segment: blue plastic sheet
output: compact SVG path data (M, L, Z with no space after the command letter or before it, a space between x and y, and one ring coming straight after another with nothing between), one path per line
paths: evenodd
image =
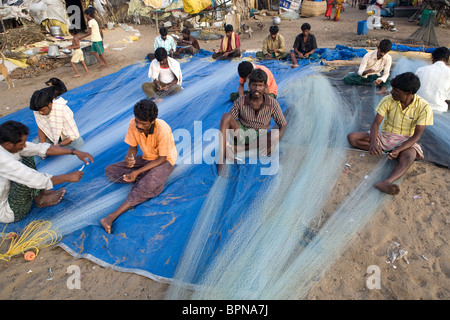
M9 225L6 230L19 231L32 221L38 219L50 220L57 230L62 229L63 238L59 245L75 256L88 258L100 264L124 271L136 273L161 281L170 281L191 228L210 188L217 177L216 165L197 161L195 146L203 142L202 151L212 142L195 140L196 121L201 121L201 134L212 128L218 129L222 114L231 108L230 93L237 91L238 85L237 65L241 61L213 61L209 52L203 50L193 58L181 61L184 89L180 94L168 97L159 105L159 117L165 120L175 132L179 129L188 131L193 140L191 154L178 156L187 164L179 163L165 185L164 191L157 197L139 205L119 217L113 224L113 233L107 234L99 223L100 219L116 209L125 199L132 186L107 182L103 171L107 165L123 160L128 146L123 142L129 121L133 116L133 104L146 97L141 88L143 82L150 81L147 77L149 61L129 66L115 73L69 91L63 95L72 111L86 145L81 149L94 155L95 162L84 168L84 176L79 183L65 184L66 194L58 205L46 208L33 207L31 212L22 220ZM52 174L60 174L78 169L83 165L76 157L70 156L49 157L38 164L38 170ZM12 119L26 124L30 129L29 141L37 135L37 128L32 111L26 108L0 119L0 123ZM288 73L300 72L301 68L291 69L290 62L264 61L279 82ZM247 192L258 188L258 180L253 177L248 180ZM313 66L310 60L303 60L300 64ZM236 190L230 189L228 197L233 198ZM243 59L255 57L247 54ZM246 200L240 199L239 204ZM244 192L240 198L245 198Z

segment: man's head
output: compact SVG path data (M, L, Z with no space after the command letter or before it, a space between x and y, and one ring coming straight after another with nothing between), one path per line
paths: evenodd
M444 47L438 47L440 48L436 48L432 53L432 59L433 63L438 62L436 61L441 61L445 63L447 63L449 62L450 52L448 48Z
M160 47L155 50L155 59L159 62L161 63L165 61L163 60L167 60L167 52L165 48L161 47Z
M301 27L302 32L304 35L308 35L309 34L311 29L311 25L308 23L303 23Z
M153 134L154 123L158 115L158 109L156 104L151 100L147 99L143 99L136 103L134 107L134 113L136 125L137 130L146 134Z
M392 88L391 93L393 99L397 101L402 100L409 95L413 95L419 90L420 86L420 81L418 77L414 73L410 72L406 72L396 76L395 78L391 80L391 84Z
M12 153L16 153L20 151L25 148L27 139L29 132L28 127L21 123L13 120L10 120L0 125L0 145L8 151Z
M249 78L249 84L250 96L253 98L257 98L263 95L265 92L267 85L267 73L260 69L255 69L250 73Z
M225 32L227 37L231 38L233 31L234 30L232 25L231 24L227 24L225 27Z
M94 18L95 12L95 8L93 7L88 7L84 12L85 15L90 18Z
M269 28L269 32L272 39L275 40L276 37L279 31L279 30L278 26L274 25Z
M55 98L56 92L55 87L51 86L35 91L33 94L30 100L30 108L32 111L36 111L40 113L39 114L43 115L47 115L51 112L53 99Z
M166 40L168 33L168 31L166 27L161 27L159 30L160 35L163 40Z
M73 36L77 36L78 34L78 30L75 28L71 28L70 30L69 28L69 33Z
M188 28L184 28L182 31L182 34L183 38L187 40L188 38L189 40L190 34L190 30Z
M380 59L390 51L392 47L392 42L388 39L385 39L381 40L378 46L377 53L377 58Z
M238 66L238 73L240 77L245 79L250 75L254 68L253 64L251 62L247 61L242 61Z

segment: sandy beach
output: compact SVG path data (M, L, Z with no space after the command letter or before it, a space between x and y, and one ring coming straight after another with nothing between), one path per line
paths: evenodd
M448 195L450 188L450 170L426 161L416 161L402 180L400 194L387 200L382 208L323 277L316 282L307 298L312 300L450 300L450 201ZM86 259L76 259L59 247L55 246L41 250L34 261L28 262L21 256L13 257L10 262L0 261L0 300L160 300L164 298L168 285L134 274L121 272L100 266ZM91 75L87 77L73 78L73 68L68 64L33 78L14 80L16 88L8 90L5 81L0 82L0 117L28 107L30 97L35 90L43 87L49 78L56 77L64 81L69 90L118 71L124 67L144 60L145 56L153 50L153 40L158 35L155 26L133 25L140 33L140 39L127 45L123 50L112 50L131 34L118 26L113 30L104 29L104 41L108 46L105 52L110 65L110 69L98 68L95 64L89 68ZM280 33L285 37L287 48L291 47L302 23L307 21L312 27L311 32L316 36L319 47L333 48L338 44L351 47L360 46L368 39L377 40L389 38L395 43L401 43L419 28L416 23L408 22L407 18L393 17L386 20L394 21L397 31L381 30L370 30L368 36L357 36L357 21L367 19L366 11L348 6L342 14L339 22L328 20L321 16L281 22ZM345 167L334 192L334 204L338 205L376 163L376 157L349 149L346 162L351 165L347 171ZM252 27L254 32L250 38L245 34L241 35L242 49L250 51L259 50L272 22L272 16L261 16L259 21L252 19L244 22ZM408 251L406 258L388 264L387 248L393 243L398 243L401 248ZM369 290L367 283L369 266L378 266L381 272L381 288ZM436 27L435 31L440 45L450 47L450 28ZM77 266L81 272L81 287L70 289L70 266ZM219 40L211 41L199 41L201 48L211 51L219 46ZM261 31L256 22L261 22L265 25ZM79 70L83 76L83 71L80 65Z

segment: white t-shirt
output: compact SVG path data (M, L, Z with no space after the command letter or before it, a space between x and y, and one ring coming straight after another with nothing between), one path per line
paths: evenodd
M163 83L168 84L172 82L175 78L175 77L174 73L169 69L171 68L160 68L159 78L158 80Z
M417 69L416 74L419 77L421 85L417 95L425 99L431 106L434 111L446 112L448 110L448 106L445 100L450 100L450 69L443 61L436 61L434 64L422 67Z
M100 32L99 26L96 20L94 19L92 19L88 21L88 27L91 28L91 33L90 40L93 42L98 42L102 41L102 38Z

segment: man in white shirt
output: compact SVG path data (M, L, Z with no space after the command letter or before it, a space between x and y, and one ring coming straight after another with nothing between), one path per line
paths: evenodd
M447 112L450 104L450 69L448 65L450 53L448 48L444 47L439 47L434 50L432 54L432 65L422 67L417 69L416 74L419 78L421 82L421 86L417 94L428 102L434 111L443 112Z
M93 157L88 153L75 149L68 149L46 143L35 144L27 141L29 130L25 125L19 122L10 120L0 125L0 223L9 223L17 221L23 218L31 209L33 200L38 207L46 207L54 205L60 202L65 192L64 188L57 190L51 190L55 185L67 182L78 182L83 175L83 171L76 171L65 174L53 176L49 174L41 173L36 170L33 157L36 156L50 156L70 154L75 155L87 164L89 164L88 159L93 163Z
M390 71L392 64L392 57L387 53L391 50L392 42L388 39L383 39L379 44L377 50L367 53L363 58L358 70L357 74L353 74L349 75L344 78L344 83L351 85L368 85L375 84L379 90L376 94L385 94L390 84Z
M162 98L174 93L180 92L182 89L181 85L182 83L182 76L180 64L177 60L167 56L167 51L163 48L158 48L155 52L155 58L151 63L149 69L148 77L154 81L152 82L147 82L142 84L142 88L148 98L154 100L157 96L159 97L158 102Z
M83 146L84 142L79 133L72 110L67 105L67 101L61 97L54 99L55 95L55 87L47 87L34 92L30 100L30 108L33 112L38 128L38 139L32 141L36 143L41 142L48 142L61 147L78 148Z

